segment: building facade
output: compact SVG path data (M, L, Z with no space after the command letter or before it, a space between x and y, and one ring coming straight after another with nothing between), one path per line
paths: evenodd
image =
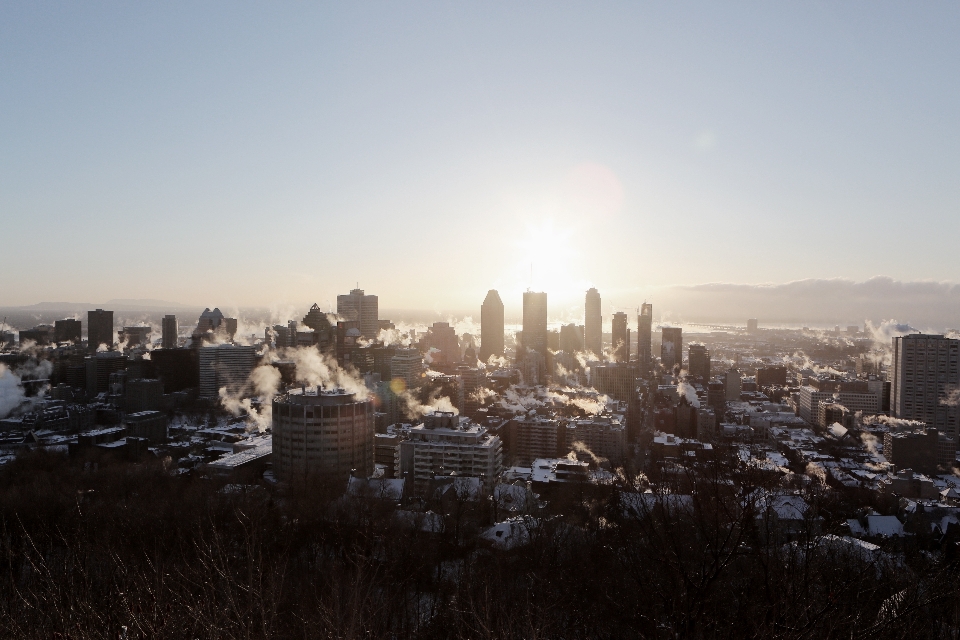
M106 311L99 308L94 311L88 311L88 350L95 353L101 344L105 345L108 349L114 345L113 321L113 311Z
M586 292L585 303L584 340L586 350L592 352L596 357L601 357L603 353L602 338L602 330L601 297L597 289L591 288Z
M942 335L914 334L893 338L893 354L891 372L891 411L895 417L922 421L957 442L958 433L958 403L946 401L951 391L960 388L960 340L947 338Z
M498 436L490 434L484 426L449 412L435 412L424 416L423 423L410 428L408 439L400 442L397 466L397 477L409 481L419 493L427 488L435 477L454 474L458 476L482 478L491 486L502 471L503 457L502 443Z
M176 315L165 315L161 323L161 347L164 349L175 349L178 345L178 338L179 332L177 319Z
M652 354L652 304L643 303L638 318L637 344L638 354L638 361L641 373L645 375L649 374L651 370Z
M337 314L346 320L358 322L358 327L362 336L368 339L374 339L379 335L378 299L377 295L367 295L362 289L355 289L344 295L337 295Z
M665 370L670 371L676 366L682 367L682 328L662 327L661 355L661 364Z
M352 474L366 478L372 475L374 470L375 403L368 399L358 399L355 394L340 389L328 390L317 387L295 389L274 398L272 409L272 454L273 469L278 480L287 482L322 476L345 480Z
M203 398L217 398L219 394L219 389L225 387L228 393L234 394L239 393L247 381L250 374L256 365L257 355L254 347L228 344L199 348L199 395Z
M481 336L479 359L486 363L491 356L500 357L504 355L504 335L505 331L504 318L504 306L497 290L489 290L481 306Z
M629 362L630 354L630 334L628 326L628 317L626 313L622 312L617 312L613 314L612 323L612 343L614 360L619 363Z
M710 351L702 344L691 344L688 348L688 371L691 376L702 378L705 382L710 379L711 374Z

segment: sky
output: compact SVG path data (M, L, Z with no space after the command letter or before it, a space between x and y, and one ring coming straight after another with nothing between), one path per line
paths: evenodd
M202 306L329 303L358 284L389 309L478 309L488 289L497 288L509 310L518 308L524 288L548 291L552 313L582 313L583 292L595 285L603 295L605 316L651 300L659 311L706 317L735 290L748 297L812 282L812 303L830 311L845 299L840 290L892 281L892 291L923 296L960 281L957 240L960 235L960 4L932 3L505 3L82 3L0 2L0 216L4 233L0 306L142 297ZM779 302L772 298L758 312L776 315ZM959 308L952 292L944 317Z

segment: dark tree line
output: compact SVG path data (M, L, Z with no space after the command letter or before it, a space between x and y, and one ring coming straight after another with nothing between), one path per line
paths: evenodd
M826 515L844 507L832 493L809 494L809 520L788 534L751 499L771 483L769 476L742 474L735 485L720 464L651 488L640 478L623 478L609 487L582 487L551 498L546 508L530 514L529 543L509 551L491 550L461 531L417 532L391 516L395 505L362 498L344 499L343 485L319 480L286 490L238 490L206 479L173 477L162 465L83 465L54 454L32 453L0 470L0 637L9 638L655 638L956 638L960 617L960 589L952 556L908 549L882 561L817 543Z

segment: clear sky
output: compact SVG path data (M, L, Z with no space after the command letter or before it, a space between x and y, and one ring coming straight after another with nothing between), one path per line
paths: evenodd
M221 306L327 301L358 283L388 308L478 308L488 288L498 288L510 308L527 286L549 291L552 304L577 306L589 285L601 289L607 309L634 306L666 285L781 283L810 278L960 281L960 6L955 3L439 3L69 3L7 2L0 4L0 217L3 236L0 305L142 297Z

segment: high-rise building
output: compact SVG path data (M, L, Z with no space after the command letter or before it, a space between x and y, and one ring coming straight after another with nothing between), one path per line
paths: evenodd
M960 340L948 338L942 335L913 334L893 339L893 354L891 372L891 411L895 417L923 421L929 427L934 428L956 442L958 438L958 404L949 400L950 391L960 387Z
M122 328L118 335L121 343L125 343L127 350L136 346L148 344L152 329L150 326L130 326Z
M254 347L229 344L203 347L199 351L199 395L203 398L218 398L220 388L226 388L228 393L235 394L241 390L255 366L257 355Z
M164 393L171 393L199 387L199 357L197 349L185 348L155 350L151 354L151 360L154 364L157 377L163 382Z
M489 290L481 306L481 338L479 359L485 363L493 356L504 356L504 306L497 290Z
M178 325L176 315L165 315L160 326L162 330L161 345L163 349L175 349L178 345Z
M602 340L602 330L601 297L596 288L591 288L586 292L585 301L584 341L586 350L592 352L596 357L601 357L603 353Z
M85 360L86 371L85 376L87 397L91 398L100 393L108 391L110 375L126 368L128 363L128 358L117 351L107 351L88 356Z
M639 368L642 374L647 374L651 371L652 353L652 304L643 303L638 318L638 332L637 336Z
M591 368L591 383L598 392L608 395L614 399L628 402L636 396L638 371L637 366L626 363L609 363L600 365L596 365Z
M403 380L403 388L399 388L399 383L394 384L398 394L408 388L413 388L421 383L421 377L423 373L423 359L420 351L414 348L397 349L392 357L390 366L391 380L395 381L399 380Z
M452 364L461 361L459 341L457 337L455 329L446 322L435 322L429 331L428 338L428 344L431 349L437 349L440 353L432 352L431 357L435 363L443 365Z
M682 328L662 327L661 357L661 364L663 368L669 371L673 369L676 365L682 366Z
M702 378L705 381L709 381L711 372L710 351L702 344L690 344L688 348L688 368L690 376Z
M55 321L54 338L56 343L71 342L78 344L81 340L81 321L77 319L65 319Z
M503 453L500 437L488 432L485 426L472 422L466 417L447 412L436 412L425 415L423 423L410 429L409 438L399 444L397 476L413 484L418 493L428 488L436 476L454 474L461 477L483 478L491 486L502 471Z
M295 389L274 398L272 408L272 463L277 479L286 482L324 476L344 480L352 474L364 477L372 476L374 468L375 403L369 399L358 399L355 394L340 389L328 390L318 387Z
M559 342L559 349L568 354L584 351L584 325L568 324L560 327Z
M366 295L363 289L353 289L346 295L337 295L337 313L345 320L359 322L358 327L363 337L370 339L376 338L379 332L378 299L377 295Z
M729 402L736 402L740 401L742 382L742 376L739 370L732 368L726 372L724 385L725 389L726 399Z
M622 312L617 312L613 314L612 325L612 341L614 360L617 362L628 362L630 357L630 335L628 325L628 317L626 313Z
M538 458L555 458L566 454L564 437L566 432L562 423L556 419L538 415L531 415L512 420L507 425L507 448L511 463L518 465L529 465Z
M88 350L95 353L101 344L106 345L108 349L114 344L113 323L113 311L106 311L98 308L94 311L88 311Z
M748 319L747 324L747 333L757 333L758 329L758 320L754 318L755 319Z
M548 344L547 327L547 293L527 291L523 295L523 322L521 340L521 347L523 351L532 350L540 355L544 362L546 361ZM526 357L526 353L519 356Z

